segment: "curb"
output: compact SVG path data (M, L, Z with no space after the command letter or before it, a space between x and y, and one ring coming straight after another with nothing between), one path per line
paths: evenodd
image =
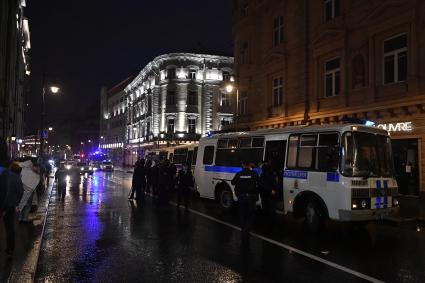
M40 253L43 240L47 217L49 207L51 198L55 187L53 183L49 192L44 206L38 210L37 215L44 215L44 219L42 220L42 224L40 236L34 240L33 247L28 253L26 258L22 267L18 270L14 267L9 277L7 282L34 282L36 272Z
M41 248L43 241L45 230L47 219L49 208L50 203L51 199L54 189L55 186L53 184L49 194L47 204L45 208L45 213L44 218L41 235L38 248L37 249L37 253L35 263L35 268L33 273L32 271L31 282L34 282L35 278L35 275L37 270L39 257L41 252Z

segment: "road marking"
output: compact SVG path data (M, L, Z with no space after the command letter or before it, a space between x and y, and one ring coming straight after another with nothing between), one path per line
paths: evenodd
M261 235L253 232L250 232L251 236L255 237L262 240L280 247L292 252L303 256L318 262L322 263L339 270L350 274L357 277L361 278L370 282L379 283L386 282L375 278L359 272L320 257L298 249ZM187 209L192 213L201 216L215 222L219 223L236 230L241 231L241 228L229 223L190 208ZM168 202L176 207L178 205L174 202Z

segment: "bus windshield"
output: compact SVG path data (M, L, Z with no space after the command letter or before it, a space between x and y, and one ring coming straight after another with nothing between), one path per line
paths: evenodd
M394 172L392 155L390 138L387 136L361 132L348 132L344 134L342 141L342 149L341 172L344 176L359 177L370 177L393 176Z

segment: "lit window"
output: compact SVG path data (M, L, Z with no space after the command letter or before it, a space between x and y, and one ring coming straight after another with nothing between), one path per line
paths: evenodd
M221 106L227 107L230 106L230 92L229 94L226 90L226 92L222 92L221 95Z
M188 121L188 133L193 134L196 132L196 118L189 118Z
M277 78L276 77L273 81L273 98L272 102L273 107L276 107L282 105L283 93L283 78L281 77Z
M229 72L225 71L222 72L223 80L224 81L230 81L230 79L231 77Z
M325 63L325 96L328 97L339 95L340 91L340 59L336 58Z
M407 36L408 35L404 34L384 41L384 52L383 56L384 68L384 75L383 73L384 80L384 84L394 83L398 82L405 81L407 76Z
M194 69L190 69L189 72L189 78L192 80L196 80L196 75L197 71Z
M274 36L273 43L275 47L283 42L283 17L281 16L274 18L274 24L273 28L274 32Z
M167 133L174 133L174 126L175 120L173 119L168 119L167 129Z
M324 16L325 22L329 21L339 16L340 14L340 0L324 0Z

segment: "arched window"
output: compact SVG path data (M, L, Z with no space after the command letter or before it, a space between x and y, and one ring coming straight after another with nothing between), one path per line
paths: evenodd
M355 88L360 88L365 87L366 83L365 79L365 65L364 58L362 54L358 54L353 58L352 63L352 87Z

